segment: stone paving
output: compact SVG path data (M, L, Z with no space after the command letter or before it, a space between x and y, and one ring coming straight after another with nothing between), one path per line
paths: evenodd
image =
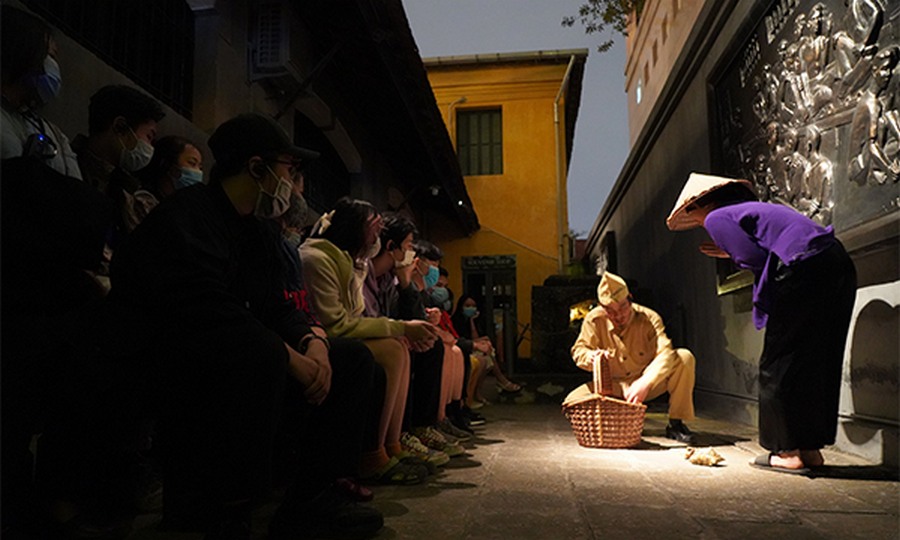
M375 506L385 514L385 526L377 539L451 540L474 539L692 539L897 539L900 535L900 486L896 472L848 455L826 450L827 466L813 478L756 470L746 463L763 451L756 441L754 428L699 418L688 424L698 435L697 447L713 446L726 460L717 467L694 466L684 459L685 447L664 438L665 413L648 412L641 446L625 450L589 449L578 446L557 403L509 403L486 406L482 411L488 420L465 456L456 458L426 484L409 487L376 487ZM153 531L153 516L145 516L143 530L136 531L132 538L164 538ZM262 510L253 530L263 537L268 511ZM164 537L191 540L197 535L177 535Z

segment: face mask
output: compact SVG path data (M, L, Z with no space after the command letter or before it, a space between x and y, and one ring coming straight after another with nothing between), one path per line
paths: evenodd
M122 152L120 156L120 166L127 171L131 172L135 172L145 167L152 159L154 152L154 147L144 140L138 139L133 130L129 126L129 130L135 138L137 142L134 148L128 149L120 138L119 141L122 146Z
M477 313L477 307L473 306L466 306L464 307L463 308L463 313L465 317L470 318L474 317Z
M269 193L264 190L260 184L259 188L259 192L254 212L255 216L265 219L272 219L280 216L289 208L293 188L292 184L286 179L275 175L274 171L267 166L269 173L278 180L274 193Z
M434 305L445 309L444 307L449 301L449 291L444 287L437 287L437 286L432 289L431 296L432 301Z
M415 256L415 252L412 250L405 250L403 259L399 261L395 260L395 267L398 268L406 267L410 265L414 262Z
M381 244L380 237L378 237L375 242L368 250L366 255L369 260L377 256L381 250Z
M428 271L423 277L425 284L426 289L430 289L434 287L437 283L439 279L440 275L438 268L432 265L428 265L429 267Z
M61 75L59 66L55 59L48 55L45 59L43 65L44 73L38 75L33 79L33 83L38 99L43 106L59 95L61 87Z
M197 184L202 183L203 179L203 175L202 171L193 169L181 168L180 170L181 174L180 177L174 180L173 185L176 190L191 186Z
M295 193L292 193L291 198L291 204L289 209L283 217L285 218L289 226L301 228L305 226L308 218L309 210L308 204L304 197Z
M301 244L303 239L302 235L298 232L294 231L286 231L283 236L286 242L294 248L298 248Z

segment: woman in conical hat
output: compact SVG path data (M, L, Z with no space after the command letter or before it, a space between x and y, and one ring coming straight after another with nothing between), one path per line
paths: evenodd
M823 227L788 206L757 201L751 183L744 180L694 173L689 177L675 206L666 221L670 230L684 230L703 226L714 241L702 243L700 250L708 256L730 258L739 266L754 272L753 317L757 329L767 327L759 370L759 443L771 452L757 457L750 465L780 472L805 473L824 462L820 449L835 442L843 353L855 296L856 272L852 261L829 227Z

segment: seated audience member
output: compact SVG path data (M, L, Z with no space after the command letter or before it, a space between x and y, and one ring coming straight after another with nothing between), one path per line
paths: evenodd
M286 414L279 435L284 442L278 450L296 458L289 465L302 465L303 469L329 471L328 477L336 478L336 484L357 501L368 501L374 497L372 491L356 483L363 448L375 447L377 439L377 427L384 397L385 377L384 370L377 364L368 348L358 340L343 338L330 338L329 358L332 368L332 387L327 400L319 407L309 407L302 398L302 387L289 378L286 405ZM304 182L302 167L309 159L296 161L291 170L293 189L290 207L275 220L280 226L282 238L281 248L286 270L283 294L302 315L305 322L317 336L327 340L327 335L308 301L306 288L303 282L302 265L298 250L301 241L296 232L304 228L307 219L308 207L303 196ZM359 390L370 387L372 391L371 395Z
M103 291L87 272L97 270L101 262L104 238L114 219L114 209L106 197L77 179L65 176L41 161L20 157L2 160L0 198L3 202L0 227L3 250L0 292L0 315L3 331L0 398L3 416L0 428L3 450L0 454L2 538L50 538L54 532L36 528L45 521L38 510L47 506L38 500L32 475L35 470L35 457L31 450L33 436L64 415L72 379L90 376L73 367L67 335L70 321L82 319L82 311L102 299ZM42 446L36 456L44 456ZM38 460L39 471L44 461Z
M147 166L138 171L137 176L141 183L141 187L134 194L134 198L142 200L145 208L151 209L163 199L173 194L176 190L203 183L202 155L198 148L188 139L178 136L171 135L160 138L153 143L154 150L153 156Z
M416 232L415 225L408 219L397 214L390 214L385 217L380 239L380 252L369 261L364 290L367 317L385 316L405 320L425 320L427 316L421 290L414 284L412 274L416 264L404 265L406 253ZM404 418L401 442L404 449L434 463L447 461L450 457L462 455L465 450L436 430L435 426L443 416L444 385L450 383L442 378L444 370L444 345L437 339L429 348L413 348L410 353L411 379ZM422 444L438 453L423 452Z
M443 258L443 253L436 245L420 238L413 245L416 256L410 273L413 285L419 292L425 315L429 321L436 325L441 322L441 310L431 301L431 295L439 280L438 262ZM469 439L463 435L447 421L446 407L452 400L451 395L461 394L464 377L465 364L462 360L462 351L457 347L455 351L455 338L443 331L441 338L442 346L445 352L444 364L442 369L440 403L436 419L438 424L444 427L438 431L456 438ZM426 433L419 436L428 439L430 434Z
M384 368L387 380L384 403L379 423L378 447L364 453L362 467L363 477L380 482L398 484L420 483L427 477L428 469L422 465L402 461L406 456L400 442L403 418L409 384L410 364L407 340L417 347L431 347L437 338L434 328L425 321L403 321L382 317L364 317L365 304L362 291L368 260L379 252L382 218L370 203L345 197L338 201L334 209L321 217L313 229L312 237L305 240L300 249L305 282L313 309L322 322L330 337L349 337L361 339L375 356L375 361Z
M108 297L108 327L100 353L121 369L137 394L150 397L162 436L164 469L163 526L172 529L205 531L208 538L249 538L252 508L269 497L274 442L287 376L294 378L310 406L325 406L334 382L327 341L314 332L282 290L285 279L280 236L271 222L290 205L292 164L310 153L293 145L284 130L270 118L257 114L242 114L222 124L208 140L215 160L208 185L179 191L164 200L117 251L112 264L112 289ZM304 535L374 534L383 524L381 513L353 502L328 474L334 469L306 468L294 479L269 526L269 538L294 538ZM365 397L370 390L361 386L355 390Z
M81 179L81 173L74 153L65 134L56 126L42 117L37 110L58 96L61 86L61 77L57 42L53 38L51 29L45 22L31 14L8 5L3 5L0 38L2 42L2 60L0 64L0 83L2 87L2 114L0 152L2 159L17 157L34 157L65 176Z
M141 186L135 174L149 164L154 154L153 142L157 132L157 125L165 115L161 105L156 101L137 89L122 85L110 85L100 89L91 97L88 116L88 135L78 135L73 143L85 181L110 197L119 206L121 213L119 235L125 235L136 227L149 211L140 199L135 199L134 194ZM113 239L113 248L118 240Z
M478 417L483 422L483 418L465 405L466 390L471 364L469 357L472 353L472 342L459 336L454 327L450 317L450 312L453 307L453 294L449 287L449 273L444 267L439 267L439 279L431 294L431 305L438 308L437 320L436 325L440 330L439 334L446 345L451 347L450 355L458 355L462 373L458 393L454 388L450 400L445 408L445 418L441 425L441 430L454 436L461 440L466 440L465 435L472 436L471 422Z
M486 401L481 395L481 385L487 373L492 373L497 382L497 392L505 392L513 394L522 391L522 385L510 381L502 370L493 344L485 333L484 323L474 298L470 296L460 297L454 317L454 325L460 335L472 340L473 355L477 361L476 371L478 376L469 378L468 397L469 406L473 408L480 408Z
M472 341L471 368L466 390L467 394L466 402L469 409L481 409L487 402L481 394L480 388L488 372L492 370L495 360L495 354L493 346L486 334L486 330L475 300L472 296L463 293L458 300L456 309L451 317L454 327L460 336Z
M576 365L590 372L598 358L608 358L612 377L614 395L633 403L641 403L659 396L664 393L669 392L669 422L666 429L666 437L688 444L693 443L693 434L682 421L694 419L693 395L695 360L691 352L686 349L675 349L666 334L662 319L655 311L632 302L625 280L607 271L601 279L598 289L599 306L590 311L583 321L580 333L571 351ZM572 391L566 400L591 393L593 383L588 383Z

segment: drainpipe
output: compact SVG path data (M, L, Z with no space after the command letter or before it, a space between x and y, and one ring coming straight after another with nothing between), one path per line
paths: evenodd
M562 208L563 203L562 192L563 175L562 168L565 162L564 155L563 142L560 136L560 122L559 105L564 93L567 88L571 71L577 56L571 55L564 77L553 104L554 110L554 126L556 157L556 183L557 205L557 217L556 230L557 232L558 274L563 274L564 268L565 251L563 238L567 235L567 231L563 231L563 216L567 209Z
M448 106L447 123L450 128L449 130L451 138L452 145L455 150L457 143L456 141L455 122L455 118L453 114L454 109L457 105L465 103L468 99L464 96L462 96L452 102Z

